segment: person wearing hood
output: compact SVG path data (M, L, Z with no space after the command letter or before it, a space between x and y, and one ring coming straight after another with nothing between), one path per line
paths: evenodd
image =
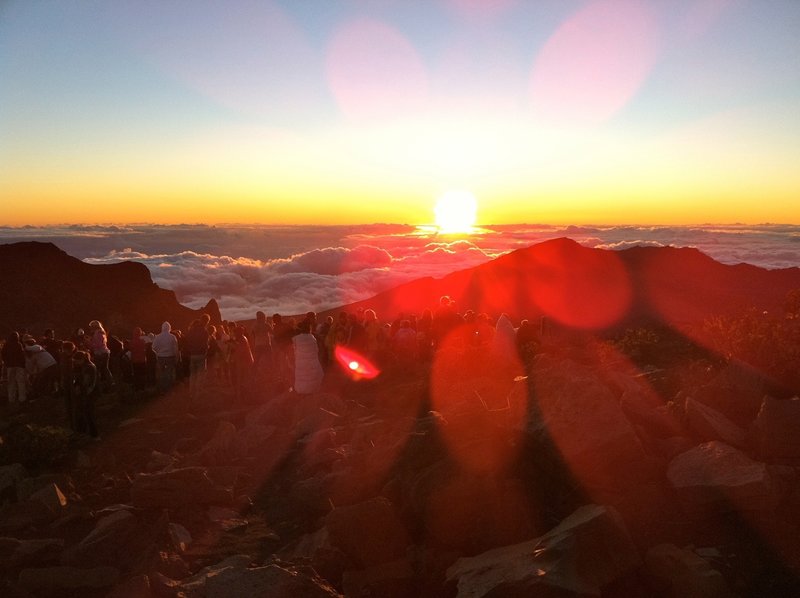
M34 396L38 396L42 394L48 395L52 393L59 378L59 372L55 358L40 345L36 343L33 337L26 335L23 340L25 352L26 370L33 380L32 389Z
M162 325L162 332L154 337L152 343L152 349L156 356L156 373L157 387L160 393L164 393L171 389L176 380L176 371L179 355L179 349L177 337L171 333L171 324L165 321Z
M8 381L7 385L9 406L15 407L19 403L24 403L27 398L27 379L25 353L18 332L11 332L1 350L2 361L6 369Z

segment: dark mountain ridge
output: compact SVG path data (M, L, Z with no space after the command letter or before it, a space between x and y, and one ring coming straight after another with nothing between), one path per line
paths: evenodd
M696 325L711 316L739 314L748 308L780 314L787 292L800 287L800 268L769 270L748 264L728 265L720 263L695 248L655 247L634 247L618 251L585 247L568 238L559 238L514 251L477 267L454 272L440 279L427 277L399 286L368 299L344 307L348 312L363 308L374 308L382 319L393 318L400 313L420 315L426 308L437 306L440 296L452 297L460 311L470 309L496 316L504 312L514 319L546 317L568 327L599 330L642 322L663 322L679 329Z
M476 267L454 272L439 279L425 277L399 286L362 301L324 312L322 316L342 310L374 309L382 320L390 320L402 313L420 315L426 308L435 308L441 296L447 295L455 301L459 311L470 309L495 316L505 312L514 319L546 317L556 325L585 330L605 330L642 323L665 323L678 330L694 326L711 316L737 314L749 309L779 314L788 291L800 288L800 268L769 270L748 264L724 265L694 248L656 247L634 247L619 251L587 248L565 237L519 249ZM25 242L0 246L0 335L22 327L38 333L49 326L63 335L98 318L115 332L126 333L135 324L156 331L164 319L181 328L204 312L219 322L219 308L213 298L203 310L193 310L178 303L173 291L158 288L145 265L135 262L93 266L70 256L51 243Z
M200 310L194 310L179 304L173 291L159 288L153 281L146 266L135 261L104 265L91 265L71 256L51 243L33 242L0 245L0 324L0 335L5 336L12 330L26 329L38 334L46 328L55 328L59 336L67 336L77 327L86 327L91 319L101 320L111 333L128 334L134 326L141 326L147 330L159 331L163 321L169 321L175 328L184 328L202 313L208 313L214 322L221 319L216 301L212 299L206 307Z

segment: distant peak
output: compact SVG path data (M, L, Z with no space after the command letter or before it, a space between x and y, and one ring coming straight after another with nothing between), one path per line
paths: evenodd
M9 254L17 254L29 256L44 255L60 255L67 256L66 252L61 249L51 242L28 241L19 242L0 245L0 251Z

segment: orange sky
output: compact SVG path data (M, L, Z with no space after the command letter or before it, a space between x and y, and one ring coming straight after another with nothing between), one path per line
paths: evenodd
M657 0L481 3L431 2L426 9L404 3L236 2L234 10L210 5L188 14L176 3L135 11L129 3L110 1L98 12L89 3L58 9L20 1L8 2L0 27L0 184L1 225L110 222L354 224L376 222L431 223L436 199L449 189L469 190L478 198L478 223L609 223L800 222L800 76L795 59L800 43L791 25L800 15L798 2L774 2L767 6L724 0L707 0L672 9Z

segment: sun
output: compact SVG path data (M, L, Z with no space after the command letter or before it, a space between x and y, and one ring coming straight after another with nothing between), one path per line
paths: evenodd
M434 209L435 221L439 233L452 234L473 232L477 214L477 200L471 192L462 190L448 190L437 199Z

